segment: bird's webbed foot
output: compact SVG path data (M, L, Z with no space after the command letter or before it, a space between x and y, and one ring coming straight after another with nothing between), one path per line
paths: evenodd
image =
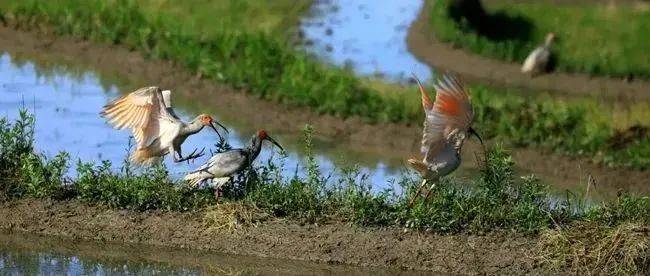
M197 154L197 150L199 149L196 149L191 153L188 155L184 157L181 156L179 151L179 158L174 158L174 160L177 164L178 163L185 161L189 161L200 157L204 155L204 152L205 148L202 148Z

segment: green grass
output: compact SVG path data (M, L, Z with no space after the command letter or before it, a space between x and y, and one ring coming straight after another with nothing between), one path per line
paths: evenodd
M581 72L597 75L624 77L631 75L645 79L650 78L650 56L648 52L647 38L650 34L650 10L632 5L621 4L614 7L605 5L557 5L549 3L501 3L497 1L487 1L484 5L486 12L496 23L491 28L499 33L492 33L488 30L479 31L470 24L471 20L456 20L451 8L456 0L429 1L431 9L430 24L431 30L439 39L481 55L521 63L532 49L543 42L546 34L554 31L559 38L552 51L556 58L557 69L569 72Z
M184 31L209 36L220 32L225 29L234 31L251 32L260 31L275 36L279 36L284 38L295 33L290 30L297 30L299 19L311 7L312 0L301 1L291 0L261 1L253 0L194 0L184 1L162 0L143 0L138 2L145 13L155 17L161 14L176 17L186 23Z
M231 4L224 10L235 11L233 15L216 18L208 36L196 31L206 27L211 8L196 16L197 28L176 19L189 17L189 6L177 6L176 16L170 16L176 9L158 8L169 12L158 14L155 2L149 1L141 7L134 1L125 0L107 1L66 0L57 2L28 0L11 5L1 4L3 19L20 28L33 29L46 28L59 35L69 35L105 43L120 44L139 51L149 58L171 60L208 79L246 91L265 99L278 101L290 106L305 106L317 112L345 117L358 116L372 123L395 122L421 123L422 113L415 87L398 87L388 92L394 86L357 78L351 72L322 64L289 45L285 36L275 34L297 19L295 11L284 22L265 18L277 18L280 8L270 10L268 15L252 21L248 27L236 28L230 26L242 24L234 19L265 6ZM615 123L604 114L601 106L540 97L533 100L489 88L471 86L476 114L475 127L487 137L501 140L515 146L551 148L558 152L589 157L604 164L644 169L650 167L650 139L647 135L635 136L623 143L614 145L617 135ZM639 118L636 122L647 123L646 118Z
M500 145L488 150L486 165L479 176L464 183L450 177L441 179L427 202L421 197L411 209L406 206L420 181L412 175L404 175L401 179L391 180L402 189L388 189L379 193L372 193L366 176L353 167L336 169L334 178L327 177L320 170L311 149L313 128L306 126L305 131L306 163L303 173L286 178L283 158L257 166L236 176L233 184L226 186L224 193L226 200L241 203L276 217L284 217L310 222L343 221L366 226L393 226L432 230L443 233L480 232L502 229L511 229L527 233L535 233L547 228L577 222L593 222L603 226L615 226L625 222L650 223L650 198L621 195L617 202L586 207L581 196L552 201L545 185L533 176L517 178L512 158ZM159 166L135 170L126 160L120 170L110 169L111 164L105 161L98 165L79 161L76 166L76 177L66 176L70 166L68 155L64 152L50 159L34 150L34 118L23 111L18 119L12 122L0 117L0 200L4 201L24 197L50 198L58 200L76 199L84 202L104 204L110 207L143 210L157 209L178 211L199 210L216 203L209 188L191 189L188 185L170 180L165 167ZM217 150L224 150L228 145L221 145Z
M361 226L382 227L401 227L450 234L459 233L482 234L488 231L503 230L516 231L539 239L538 254L532 257L541 265L555 271L615 272L644 274L648 270L647 239L643 231L650 222L650 197L636 197L623 194L614 202L588 206L581 194L563 199L551 199L546 186L533 176L515 178L514 161L500 145L490 149L481 175L462 183L451 177L441 178L428 201L420 198L411 209L406 206L419 182L410 174L396 180L392 184L401 186L404 192L388 189L380 193L372 193L366 177L353 168L338 168L334 178L324 177L311 150L313 127L305 127L306 166L304 176L284 177L283 158L259 165L236 176L233 183L225 186L224 202L217 205L211 191L206 188L193 189L182 183L171 180L163 166L134 170L126 160L120 170L111 169L108 161L98 165L79 161L76 166L76 177L68 177L69 157L65 152L48 159L34 149L34 117L22 110L19 118L12 122L5 117L0 118L0 203L27 197L41 198L64 201L71 200L139 211L160 210L204 213L204 226L210 230L238 228L232 221L241 221L244 226L253 226L275 216L302 223L321 223L344 222ZM223 150L228 145L221 145L217 150Z

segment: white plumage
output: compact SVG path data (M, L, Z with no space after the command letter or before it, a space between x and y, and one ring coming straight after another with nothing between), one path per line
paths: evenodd
M545 72L551 55L550 47L556 37L553 33L549 33L546 38L545 43L539 46L532 51L525 60L522 66L521 71L523 73L534 75L540 74Z
M196 186L203 182L211 179L215 190L215 194L218 195L218 191L220 187L228 182L232 176L250 166L260 153L263 141L267 140L271 142L281 149L280 144L271 137L263 130L259 130L252 138L250 143L247 147L238 149L232 149L225 152L215 154L206 163L195 170L187 174L184 178L191 186Z
M134 164L152 164L168 153L176 153L172 155L176 163L201 156L202 152L196 154L196 150L191 154L184 158L181 153L181 145L187 137L198 132L205 126L209 126L216 131L213 122L226 129L222 125L215 121L208 115L204 114L200 115L187 125L176 116L171 104L171 90L162 90L158 87L153 86L139 89L106 105L100 114L107 119L109 123L117 129L130 128L136 141L136 149L132 154L130 158ZM178 159L175 154L179 155Z

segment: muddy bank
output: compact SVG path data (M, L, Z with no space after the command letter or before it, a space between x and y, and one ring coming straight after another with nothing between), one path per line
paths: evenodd
M430 1L425 1L424 7L420 12L417 18L410 27L407 38L408 49L420 60L439 70L455 72L470 80L491 85L518 88L523 92L528 91L557 92L555 93L571 96L588 96L605 100L632 101L650 101L650 80L635 80L629 83L621 79L602 77L593 77L586 74L577 74L556 72L532 78L520 72L520 64L505 62L480 56L461 49L457 49L436 39L433 30L429 27Z
M311 112L303 108L289 108L281 104L260 100L248 93L243 93L187 73L184 69L165 61L145 59L138 53L120 46L100 44L66 37L58 37L41 33L17 31L7 27L0 27L0 50L44 64L67 64L85 67L105 76L119 77L124 84L119 88L125 91L156 84L172 90L181 95L173 100L206 112L218 111L222 120L232 125L241 125L252 130L263 127L275 134L298 140L302 137L301 128L306 122L316 126L318 137L333 155L344 150L347 154L364 154L371 162L397 160L397 166L401 166L401 161L412 156L418 156L419 140L421 136L421 125L389 124L374 125L365 123L361 118L343 119ZM584 184L590 173L598 182L597 194L613 196L620 188L646 194L650 191L646 184L650 171L638 171L597 165L584 158L572 158L533 149L518 149L512 154L524 174L534 173L560 189L573 188L579 184ZM464 151L464 170L476 169L473 154L481 149L472 140Z
M142 244L133 244L110 242L99 242L74 238L63 238L59 236L38 235L13 231L0 231L0 262L4 260L4 269L8 269L8 261L24 272L34 270L34 262L22 261L27 258L38 258L38 262L46 262L45 266L66 261L66 257L71 257L77 260L75 269L67 266L67 273L78 274L80 263L84 271L92 271L99 275L112 274L126 271L129 275L152 274L147 268L152 268L155 275L179 275L198 275L202 274L215 275L367 275L427 275L432 273L417 271L406 271L381 267L375 268L328 264L272 258L263 258L239 255L231 255L203 250L193 250L160 246L150 246ZM39 270L41 274L56 273L65 273L65 263L64 267L44 268L39 265Z
M533 272L538 270L532 257L538 240L507 232L498 232L480 236L461 235L445 236L427 233L405 232L401 229L383 228L361 228L338 223L322 225L302 225L279 219L271 219L260 223L255 227L245 227L232 231L208 231L202 221L203 213L141 212L108 209L100 206L90 206L75 201L63 202L45 200L23 199L0 204L0 228L4 231L23 232L79 240L90 240L109 243L118 242L213 251L229 254L322 262L332 264L345 264L375 267L387 267L468 274L489 273L507 274Z

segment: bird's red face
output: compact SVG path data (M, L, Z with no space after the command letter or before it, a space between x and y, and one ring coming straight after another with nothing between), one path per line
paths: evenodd
M257 134L260 139L262 139L262 140L267 138L268 136L267 132L264 130L259 130Z
M208 126L212 124L213 120L214 119L210 116L205 114L202 114L200 117L202 124Z

